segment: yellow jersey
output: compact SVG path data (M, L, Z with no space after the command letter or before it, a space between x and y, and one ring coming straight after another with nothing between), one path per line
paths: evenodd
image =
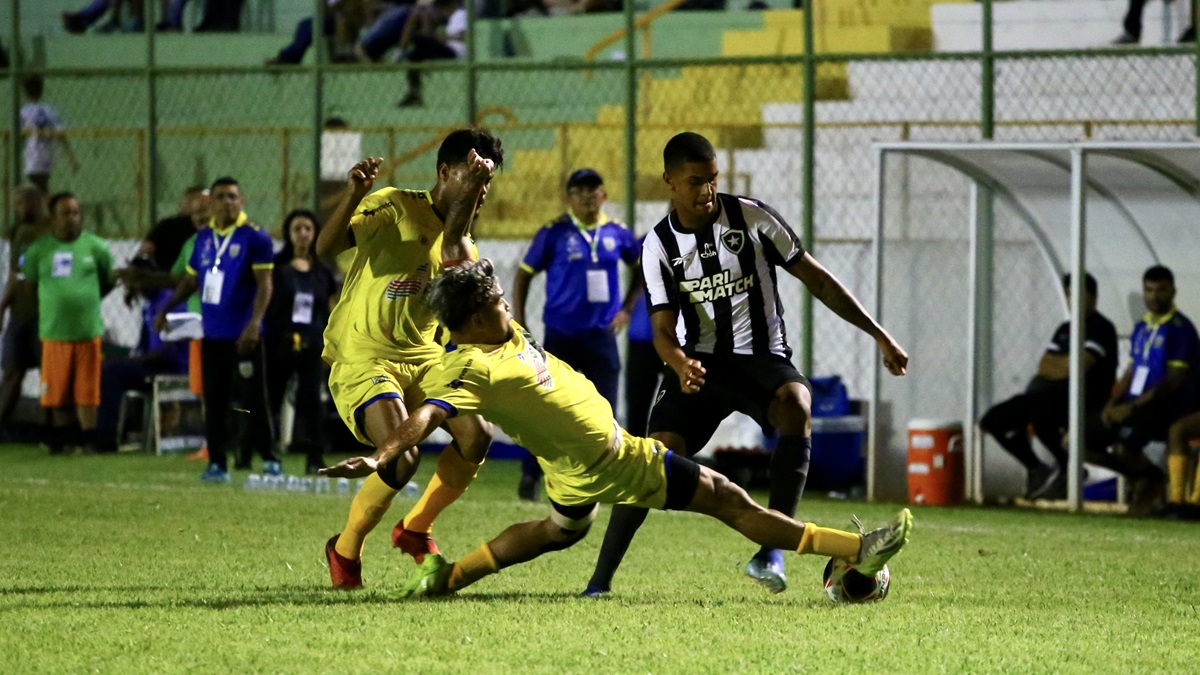
M546 352L514 321L514 337L501 345L451 345L443 357L441 370L432 372L423 383L427 401L450 411L452 415L479 414L502 428L513 440L533 453L553 480L552 485L568 491L574 483L587 484L594 473L615 454L609 447L622 439L611 406L598 392L592 382L553 355Z
M325 346L322 356L326 362L354 363L379 358L396 361L421 361L438 358L443 349L434 341L438 321L424 299L431 280L443 271L441 252L443 221L433 208L430 191L404 190L389 187L379 190L363 199L349 223L355 247L339 301L332 311L324 334Z

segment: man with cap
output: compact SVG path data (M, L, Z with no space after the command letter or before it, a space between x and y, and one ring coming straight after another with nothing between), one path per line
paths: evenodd
M624 224L606 217L601 208L607 196L599 173L587 167L572 172L566 182L566 211L538 231L517 272L513 287L512 307L514 320L523 325L530 282L542 270L547 273L544 314L544 347L593 382L599 393L616 409L620 364L615 333L627 325L640 293L636 287L622 297L617 262L635 265L641 253L633 234ZM522 499L535 499L541 471L531 454L525 458L519 492Z

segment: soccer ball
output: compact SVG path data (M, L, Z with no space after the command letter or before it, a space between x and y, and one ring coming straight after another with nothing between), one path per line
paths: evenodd
M873 577L868 577L856 571L843 559L831 558L825 567L823 575L823 583L825 592L830 601L837 604L874 602L884 599L888 594L890 586L890 570L886 565Z

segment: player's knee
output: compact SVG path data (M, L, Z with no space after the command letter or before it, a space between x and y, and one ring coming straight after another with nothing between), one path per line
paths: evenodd
M749 499L748 494L738 485L722 474L714 473L712 481L715 500L719 508L724 512L734 511L744 506Z
M774 424L784 435L807 435L811 417L811 403L806 391L802 387L798 393L794 388L789 388L776 395L775 404L778 413L775 417Z
M590 530L591 524L589 523L577 529L571 529L560 527L553 523L549 523L548 527L550 528L549 539L549 543L541 549L544 552L551 552L564 550L572 546L583 539Z
M405 486L408 477L416 468L419 463L419 453L415 447L404 453L400 453L390 460L377 468L376 472L380 479L390 488L400 492Z
M481 418L476 418L475 423L464 425L455 430L454 441L458 448L460 454L467 460L477 464L482 462L486 456L489 447L494 437L494 428L492 424Z

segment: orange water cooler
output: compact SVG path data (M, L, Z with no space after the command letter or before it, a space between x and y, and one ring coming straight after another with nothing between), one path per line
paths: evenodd
M917 419L910 421L908 428L907 470L909 501L914 504L933 505L956 505L963 503L965 478L963 450L963 432L961 423L933 420Z

